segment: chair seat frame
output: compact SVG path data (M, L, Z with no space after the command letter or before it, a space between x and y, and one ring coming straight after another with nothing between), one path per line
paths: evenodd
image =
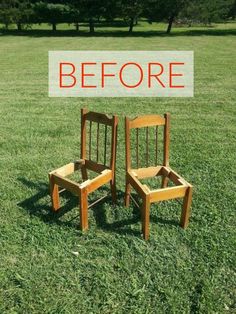
M52 208L55 212L59 210L60 206L59 193L64 190L68 190L79 198L80 216L80 227L82 231L88 229L88 209L92 206L106 197L104 196L89 205L88 202L88 196L93 192L105 184L110 183L111 189L112 201L116 203L116 192L115 171L116 157L117 135L117 131L118 119L116 115L111 118L104 114L92 112L88 112L87 109L81 109L81 159L67 164L57 169L50 172L49 175L50 192L52 203ZM105 126L111 126L112 130L111 137L111 157L109 166L100 163L94 161L87 158L86 145L86 121L94 122L100 124L105 124ZM68 176L79 170L81 171L83 181L82 183L78 183L69 179ZM99 174L94 179L88 179L88 175L87 170L91 170ZM60 186L63 190L58 190ZM97 134L97 138L99 138L99 134ZM91 131L90 133L90 140L91 138Z
M190 208L192 200L192 192L193 188L191 184L189 183L169 167L169 141L170 115L165 113L164 118L157 115L151 115L139 117L132 120L126 119L126 183L125 202L125 206L129 208L131 197L137 206L138 205L132 197L131 192L131 187L133 187L137 194L141 196L142 202L141 218L142 220L142 231L144 239L148 240L149 236L150 214L150 207L152 203L173 199L183 198L183 203L180 224L182 228L186 228L188 225L190 214ZM164 152L163 165L150 167L133 169L131 165L130 138L130 132L131 128L149 127L152 126L164 126ZM162 188L153 190L150 190L148 186L144 184L142 184L140 180L158 176L162 176ZM171 181L176 185L169 187L167 186L169 181Z

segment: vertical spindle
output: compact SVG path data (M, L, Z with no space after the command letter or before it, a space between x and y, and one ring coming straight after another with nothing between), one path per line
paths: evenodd
M91 160L91 148L92 134L92 121L90 121L89 132L89 160Z
M155 162L157 166L158 152L158 126L156 126L155 131L155 142L156 146L155 149L156 147L156 151Z
M146 165L148 168L149 160L149 155L148 151L149 139L148 127L146 127Z
M97 123L97 162L98 164L99 156L99 129L100 125L101 124Z
M104 165L106 165L106 155L107 141L107 125L105 125L105 133L104 148Z
M136 160L137 168L139 168L139 130L137 127L136 132Z

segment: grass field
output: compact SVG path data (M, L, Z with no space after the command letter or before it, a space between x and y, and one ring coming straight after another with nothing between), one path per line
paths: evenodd
M215 29L176 29L171 36L156 36L152 33L123 38L114 34L95 37L76 37L66 33L51 37L46 34L24 33L20 36L4 32L0 38L0 112L1 116L0 131L0 282L0 313L183 313L236 313L235 245L236 171L235 161L236 151L236 118L235 93L236 71L235 57L236 45L234 24L218 25ZM195 98L116 98L112 99L48 98L48 50L75 50L97 50L195 50ZM134 207L123 208L124 188L124 115L133 117L139 114L171 112L171 166L194 186L192 214L188 230L184 231L178 226L181 209L180 203L174 201L161 203L151 207L151 233L149 242L142 241L140 231L140 219ZM80 107L108 113L117 113L120 119L117 163L118 205L114 208L109 201L89 211L89 231L83 235L78 229L79 218L76 198L66 194L63 200L64 207L61 213L54 215L50 212L50 203L47 172L79 157L80 153Z

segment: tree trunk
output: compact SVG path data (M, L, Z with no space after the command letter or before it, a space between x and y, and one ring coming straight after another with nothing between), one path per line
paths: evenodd
M132 33L134 25L134 18L131 18L129 28L129 33Z
M174 14L170 16L172 17L169 18L168 27L166 33L169 34L170 34L172 26L175 16Z
M22 30L22 26L21 23L17 23L17 27L18 31L21 31Z
M95 29L94 28L94 23L92 19L89 20L89 25L90 33L94 33Z
M56 31L56 23L52 23L52 30L55 31Z
M78 32L79 30L79 23L77 21L75 24L76 31Z
M5 23L5 27L7 31L8 29L9 24L7 23Z

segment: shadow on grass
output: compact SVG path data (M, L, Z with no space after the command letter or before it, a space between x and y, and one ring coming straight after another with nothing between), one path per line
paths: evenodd
M190 297L191 304L190 311L192 314L196 314L200 313L200 308L201 300L203 292L203 288L204 284L203 281L200 281L195 287L191 296Z
M163 31L136 31L134 30L132 34L125 30L105 31L99 30L93 34L83 30L78 32L74 30L59 30L55 31L49 30L33 30L31 29L19 31L17 30L6 30L4 29L0 30L0 36L25 36L38 38L43 37L119 37L158 37L156 36L163 37L167 37L190 36L219 36L236 35L236 29L223 29L206 28L202 29L193 29L185 30L187 29L181 30L173 30L171 34L167 34Z
M77 214L70 219L63 221L60 218L73 209L79 206L78 198L69 192L66 191L60 194L60 198L66 201L64 205L63 204L58 212L53 212L51 209L51 202L49 199L49 192L48 185L44 182L37 182L37 183L30 181L25 178L17 178L20 182L30 189L36 189L37 193L30 197L18 203L17 205L27 211L29 214L37 217L45 223L50 224L56 224L76 228L79 226L79 209ZM131 207L133 210L132 217L114 222L108 222L108 220L105 203L112 204L111 196L109 196L110 189L105 186L99 190L104 194L108 194L108 197L103 201L95 205L90 209L92 212L95 220L98 227L106 231L125 235L126 234L136 235L140 236L141 231L133 230L130 225L140 222L141 220L140 210L135 206ZM118 189L117 194L117 205L112 205L112 210L114 210L114 216L118 217L119 208L123 206L124 198L124 193ZM152 222L160 224L177 226L178 222L174 220L167 220L155 217L151 217ZM96 200L92 198L89 201L90 204ZM48 197L48 201L45 204L45 198Z

